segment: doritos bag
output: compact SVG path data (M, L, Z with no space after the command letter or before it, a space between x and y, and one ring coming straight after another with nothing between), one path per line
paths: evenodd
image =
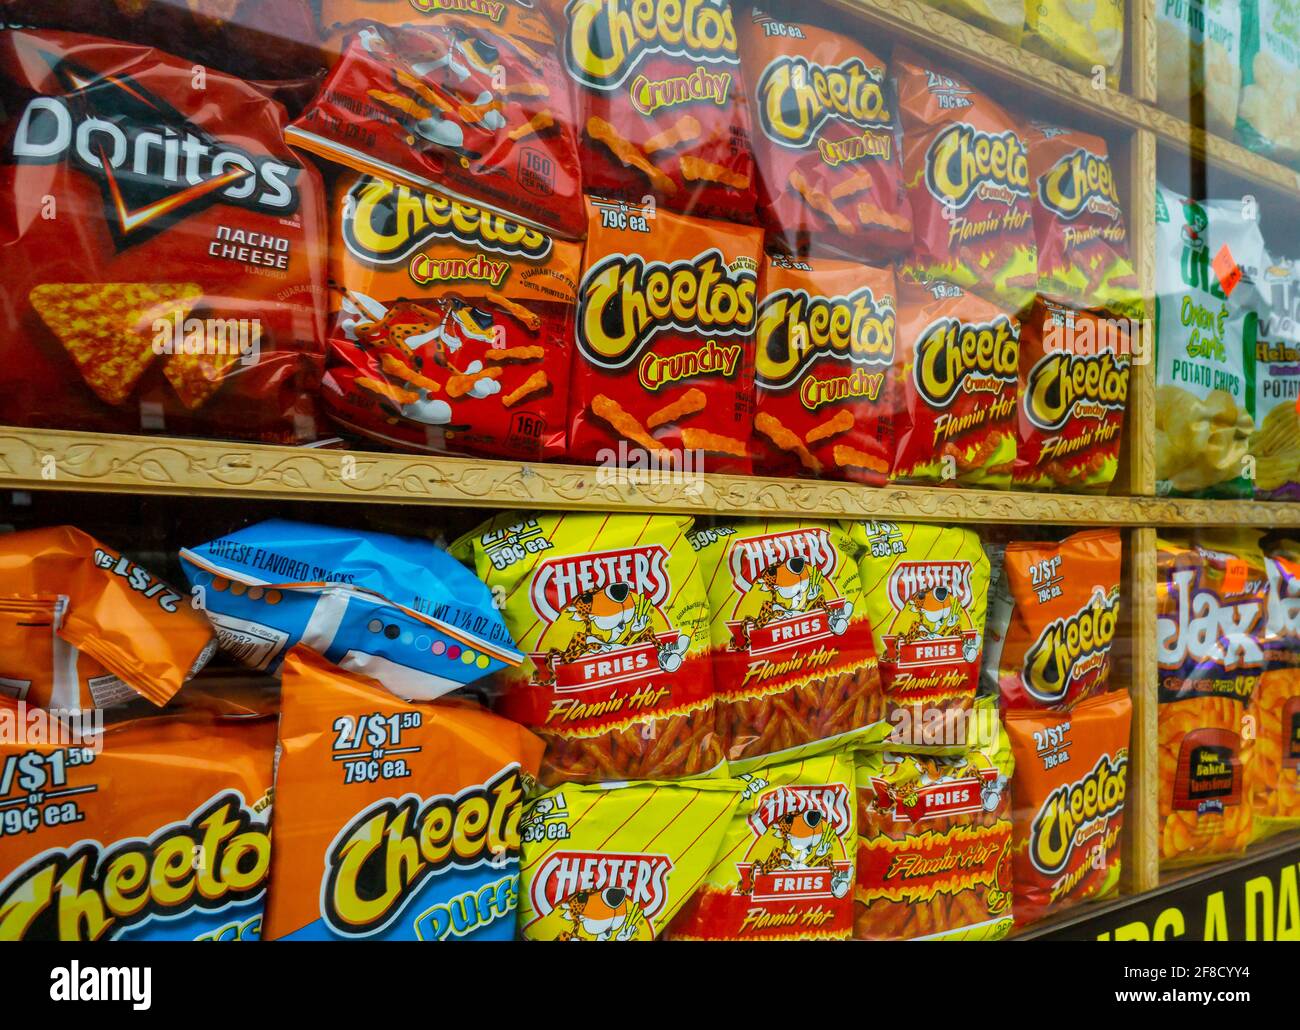
M1012 781L1014 917L1016 926L1023 926L1084 901L1103 899L1117 889L1121 872L1120 839L1124 816L1132 704L1127 692L1117 692L1084 700L1068 713L1026 709L1007 712L1004 719L1014 758L1015 773Z
M319 173L299 162L284 142L285 111L251 84L149 47L55 31L8 31L0 35L0 88L13 105L0 159L0 221L7 226L0 244L0 307L13 313L0 380L0 422L115 432L151 431L284 442L313 440L323 338L325 261L324 210Z
M1003 308L947 282L915 283L904 276L900 281L895 412L893 422L897 450L890 479L953 486L1009 487L1016 455L1017 381L1019 362L1019 326L1017 320Z
M332 223L333 326L323 387L327 411L341 426L383 441L426 450L525 460L550 460L565 455L569 356L582 247L484 210L373 178L343 176L337 191Z
M753 339L757 308L757 274L762 252L762 230L635 207L589 196L590 225L578 302L577 343L571 387L570 457L579 461L628 466L630 448L646 452L654 461L685 463L685 450L704 454L699 471L745 474L750 471L750 435L753 422Z
M519 828L523 846L519 903L519 929L525 940L640 941L657 939L707 876L742 798L747 781L732 779L705 779L686 783L635 782L604 786L564 785L530 802Z
M469 703L408 704L395 698L380 681L347 673L300 645L285 658L276 773L272 882L264 936L268 939L323 940L358 939L386 940L513 939L518 891L519 825L524 795L538 767L542 746L530 733Z
M825 258L797 259L769 255L764 261L759 287L760 302L757 320L755 372L757 414L754 420L756 464L766 475L801 475L884 484L894 452L893 429L896 292L893 271Z
M583 181L585 190L639 206L652 193L662 206L701 217L753 221L756 201L747 99L741 74L731 5L725 0L548 0L562 24L564 65L576 91L582 142Z
M1253 360L1247 363L1247 396L1255 429L1247 441L1248 452L1255 460L1253 484L1256 499L1300 500L1300 383L1300 264L1282 257L1269 261L1262 271L1262 290L1268 302L1259 309Z
M368 175L381 176L549 228L569 237L580 237L584 227L576 128L570 92L557 55L557 41L545 17L526 0L495 0L491 3L410 3L403 0L328 0L321 22L346 32L342 55L313 103L285 132L292 144Z
M1067 710L1084 699L1108 691L1112 666L1111 647L1117 630L1120 608L1121 540L1117 529L1080 531L1059 542L1012 542L1003 551L1003 570L989 601L985 654L984 678L999 693L1003 709L1046 707Z
M210 660L217 647L210 627L181 594L120 553L73 527L61 526L0 535L0 692L32 705L64 709L103 708L141 696L161 707Z
M701 885L671 924L667 937L673 940L848 940L852 929L852 893L857 836L853 758L843 753L762 768L743 778L745 786L740 805L730 819L713 864Z
M40 742L0 738L0 769L15 770L0 781L0 940L255 940L259 937L271 858L269 825L275 732L274 719L226 719L190 712L118 722L70 745L60 737ZM13 702L0 696L0 719L11 714Z
M1066 0L1034 0L1025 4L1025 29L1023 44L1026 49L1040 53L1080 73L1092 76L1099 67L1104 69L1105 86L1113 91L1119 88L1126 8L1125 0L1094 0L1085 6Z
M399 697L428 700L455 690L485 674L521 661L488 589L438 546L424 540L280 520L267 520L198 547L181 549L180 556L196 600L215 628L223 650L249 668L275 673L289 648L300 642L344 669L381 680Z
M709 654L708 599L688 537L692 524L690 517L629 514L563 513L527 517L507 511L458 540L451 548L504 603L504 621L527 657L523 665L499 676L498 712L533 729L548 744L541 777L544 783L676 778L706 772L722 764L725 748L714 727L714 681Z
M780 21L760 9L741 21L741 51L756 124L755 157L759 173L759 212L770 237L790 254L818 253L859 259L869 255L872 260L903 251L911 245L912 223L898 151L899 128L891 97L887 93L884 62L851 38L804 22Z
M911 204L915 233L914 248L904 264L918 279L943 279L998 299L1014 313L1029 303L1037 285L1037 272L1028 151L1011 116L984 94L909 49L898 48L891 61L897 80L904 138L903 169Z
M878 721L884 712L878 665L863 600L859 569L848 527L837 523L782 519L723 521L693 530L687 538L696 553L709 600L713 673L717 689L717 726L733 773L761 756L778 755L806 744L828 742Z
M1300 544L1293 540L1283 540L1266 555L1268 586L1265 629L1266 665L1250 709L1255 725L1255 737L1246 774L1246 785L1253 818L1252 840L1259 840L1300 826Z

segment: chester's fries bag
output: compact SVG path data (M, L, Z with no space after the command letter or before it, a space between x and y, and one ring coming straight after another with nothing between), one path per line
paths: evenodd
M741 21L741 52L753 105L760 214L773 242L790 254L819 253L860 259L868 254L875 260L904 250L911 244L911 214L898 151L899 129L895 108L885 81L885 63L852 38L804 22L782 21L760 9Z
M0 87L11 118L0 135L0 267L0 311L7 311L6 360L0 368L0 422L116 432L146 431L291 442L313 439L324 322L325 234L320 174L300 161L283 141L286 112L253 84L150 48L72 33L16 30L0 33Z
M1158 553L1157 594L1158 613L1159 709L1161 862L1164 867L1190 864L1241 852L1252 837L1252 813L1246 794L1251 746L1257 731L1248 715L1266 665L1264 638L1268 588L1258 531L1238 530L1198 536L1197 540L1160 539Z
M757 280L762 251L762 230L588 197L590 224L578 297L576 349L570 392L571 418L569 452L573 460L627 467L643 455L660 466L685 466L689 451L703 456L692 464L693 470L745 474L751 470L750 439L754 421L754 337L757 309Z
M570 350L582 247L494 213L380 179L343 175L335 195L331 260L334 318L323 390L327 411L340 426L385 442L418 449L542 461L564 456Z
M693 525L690 517L623 514L565 513L525 517L504 512L458 540L451 548L503 602L504 621L526 658L522 665L498 676L498 712L533 729L548 744L541 777L544 782L669 779L707 772L721 765L725 746L715 730L714 680L709 653L709 605L697 557L687 537Z
M1236 125L1237 133L1246 146L1280 161L1294 163L1300 159L1300 84L1300 4L1293 0L1250 0L1242 5L1241 90Z
M853 923L852 893L857 835L853 756L848 752L766 767L741 777L745 787L739 807L733 812L712 865L701 884L672 923L667 936L673 940L847 940Z
M198 606L208 616L226 653L251 669L276 673L289 649L300 642L346 670L383 680L387 688L403 698L433 699L522 660L487 588L444 550L425 540L281 520L267 520L179 554Z
M1283 540L1266 554L1268 585L1265 631L1266 663L1249 713L1254 719L1255 736L1246 773L1246 787L1253 816L1253 841L1300 827L1300 544L1293 540Z
M854 938L864 940L999 940L1011 928L1012 884L1010 784L1013 766L1008 738L994 717L987 739L973 738L958 753L934 756L902 750L862 750L857 753L857 799L859 834L854 912Z
M1201 125L1220 135L1232 137L1236 123L1241 79L1242 6L1239 0L1161 0L1156 5L1156 45L1158 106L1182 119Z
M580 238L584 227L577 135L571 93L560 63L557 40L545 16L526 0L493 0L489 3L411 3L404 0L323 0L322 25L345 40L341 57L310 107L287 129L287 138L298 147L366 174L386 177Z
M1014 312L1031 302L1037 283L1037 271L1030 168L1027 148L1014 119L989 97L911 50L899 47L892 57L903 127L903 169L914 221L914 248L903 264L920 280L940 279L999 299Z
M879 485L886 481L893 457L894 364L896 340L896 289L894 272L847 261L768 255L763 264L756 335L755 382L756 386L755 465L765 474L845 479Z
M965 22L975 25L1012 43L1019 45L1022 40L1025 18L1025 0L926 0L929 6L951 14Z
M657 939L708 876L748 785L741 779L703 779L688 783L636 782L602 786L567 784L531 801L519 826L522 848L519 906L519 932L527 940L642 941Z
M1126 9L1125 0L1090 0L1086 5L1074 0L1031 0L1024 5L1025 21L1024 46L1086 75L1093 76L1099 67L1104 69L1105 86L1113 90L1119 87Z
M870 623L885 692L887 720L897 728L900 719L914 719L918 725L930 709L969 710L973 705L979 675L990 568L989 561L976 533L970 529L923 524L868 521L853 524L851 531L858 553L866 615Z
M1011 743L1015 771L1012 783L1014 918L1019 927L1085 901L1103 899L1117 888L1121 872L1120 837L1124 819L1132 703L1126 692L1115 692L1081 701L1071 712L1024 709L1006 712L1005 725Z
M1253 361L1247 364L1248 392L1255 429L1247 441L1248 452L1254 459L1254 491L1257 499L1300 500L1300 412L1296 409L1300 396L1300 275L1295 262L1283 258L1268 262L1263 270L1263 291L1268 301L1259 313Z
M953 486L1009 487L1017 455L1017 392L1020 326L1016 318L1002 307L947 281L920 283L901 277L896 360L897 375L893 422L896 451L890 479Z
M116 722L90 735L71 731L84 723L52 725L50 737L39 742L0 738L0 827L0 940L255 940L259 937L271 858L269 823L275 736L274 719L225 719L188 711ZM16 702L0 696L0 720L17 716Z
M59 526L0 535L0 693L32 705L62 709L103 708L141 696L161 707L210 660L217 647L210 627L183 595L117 551L72 526Z
M574 88L581 131L583 185L589 191L639 206L652 194L662 206L707 218L753 220L756 201L748 103L741 70L731 4L724 0L545 0L553 5L563 29L563 63Z
M723 521L694 528L687 538L696 553L710 605L710 629L718 730L733 774L753 760L816 742L828 743L880 720L883 710L879 670L863 599L856 549L846 524L789 519Z
M1003 551L1003 569L989 600L984 680L994 680L1004 709L1044 707L1067 710L1085 698L1108 691L1112 665L1111 652L1120 612L1121 540L1118 530L1105 529L1077 532L1059 543L1018 541L1008 544Z

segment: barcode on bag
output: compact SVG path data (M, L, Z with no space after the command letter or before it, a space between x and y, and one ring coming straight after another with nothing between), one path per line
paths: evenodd
M241 664L256 669L266 669L288 644L289 635L278 629L209 610L207 614L214 627L222 650Z

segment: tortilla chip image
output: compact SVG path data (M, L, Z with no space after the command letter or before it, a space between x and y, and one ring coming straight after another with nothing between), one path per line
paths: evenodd
M171 355L162 371L188 410L194 410L200 407L219 389L228 370L241 359L239 354L224 355L190 354L178 354Z

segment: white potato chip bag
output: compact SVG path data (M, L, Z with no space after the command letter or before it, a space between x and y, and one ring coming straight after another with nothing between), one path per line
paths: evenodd
M1157 85L1159 106L1180 118L1205 126L1215 133L1231 136L1236 122L1240 82L1242 16L1240 0L1156 0Z

